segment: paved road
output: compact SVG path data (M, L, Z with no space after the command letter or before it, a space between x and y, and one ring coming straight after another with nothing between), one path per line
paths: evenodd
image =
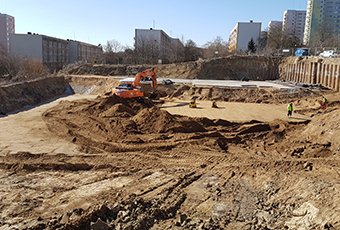
M162 83L163 81L164 80L169 79L175 83L190 84L197 86L206 86L227 87L237 88L246 87L257 87L261 88L263 87L267 88L292 89L296 88L296 86L286 83L282 83L278 81L248 81L226 80L217 80L195 79L183 79L163 78L159 78L157 79L158 83ZM134 79L135 78L127 77L115 77L118 79L123 79L127 81L133 81Z

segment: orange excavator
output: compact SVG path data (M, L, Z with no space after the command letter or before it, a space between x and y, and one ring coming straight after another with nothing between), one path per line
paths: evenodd
M152 92L150 97L155 97L155 93L154 92L156 88L157 84L156 73L156 68L150 68L136 74L134 80L132 81L121 81L121 84L113 89L112 93L120 97L125 98L143 98L147 92L142 92L141 82L147 82L151 77L152 85Z

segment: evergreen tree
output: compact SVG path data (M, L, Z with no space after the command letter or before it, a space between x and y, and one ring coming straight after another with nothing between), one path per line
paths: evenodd
M255 43L252 37L248 44L248 52L253 53L257 52L256 51Z

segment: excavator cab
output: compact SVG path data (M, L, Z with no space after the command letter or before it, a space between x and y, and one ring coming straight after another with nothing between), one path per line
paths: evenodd
M156 69L154 68L150 68L136 74L135 78L134 79L127 82L122 81L120 85L116 87L112 90L112 93L120 97L125 98L141 98L147 96L152 99L157 97L157 95L155 91L157 85L156 74ZM150 83L151 83L151 89L147 87L143 87L145 89L142 89L142 83L146 86Z

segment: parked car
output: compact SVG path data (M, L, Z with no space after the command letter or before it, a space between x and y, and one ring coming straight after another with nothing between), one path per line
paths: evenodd
M309 49L307 48L298 48L296 49L295 50L294 55L298 57L304 56L308 56L309 54Z
M174 82L172 80L168 79L164 80L163 79L163 84L168 85L174 84Z
M337 55L336 51L332 50L326 50L322 52L318 55L321 57L337 57Z

